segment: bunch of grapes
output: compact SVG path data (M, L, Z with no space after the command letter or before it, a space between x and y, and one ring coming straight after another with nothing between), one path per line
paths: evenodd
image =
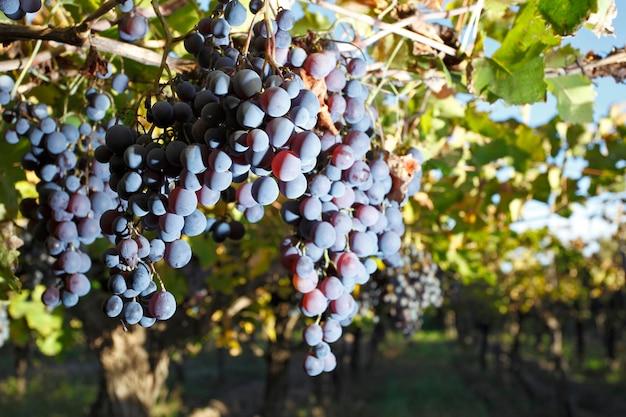
M7 140L12 143L22 136L31 141L32 149L24 158L23 166L39 175L39 199L25 199L22 211L32 222L35 235L44 241L55 261L54 268L59 280L44 293L44 303L72 305L88 288L89 280L83 278L89 266L79 247L104 234L113 245L102 257L110 272L108 287L112 294L103 307L107 315L131 324L149 325L173 316L177 302L156 273L155 263L161 260L173 268L184 268L193 256L187 237L210 233L214 240L240 239L245 231L242 223L205 214L219 202L234 203L249 223L260 222L270 205L281 205L281 217L293 230L281 243L281 261L290 273L300 301L300 309L310 322L304 329L304 340L311 350L304 361L305 371L312 376L334 369L337 362L330 345L341 337L343 327L350 324L359 307L352 293L369 280L381 261L389 267L401 265L400 247L404 226L401 207L419 187L421 157L412 149L404 155L391 155L380 147L374 133L375 110L368 105L367 64L363 58L340 52L333 41L314 37L292 38L290 32L296 20L292 11L283 8L275 13L261 2L251 0L249 8L256 17L249 35L241 40L231 30L247 21L247 9L237 0L221 1L210 17L200 20L195 30L183 39L186 50L194 55L202 74L194 79L180 75L146 100L146 119L127 127L118 120L102 124L112 105L108 95L91 89L86 96L86 117L91 121L78 128L57 124L40 105L18 107L13 128L7 130ZM116 92L128 87L128 78L119 73L112 81Z
M5 130L5 139L10 143L16 143L21 139L29 141L30 149L22 158L22 168L34 172L39 180L37 184L38 198L24 198L20 203L20 210L29 221L29 227L35 238L43 242L48 253L54 259L52 270L55 278L43 295L45 305L52 306L62 303L68 307L77 304L78 298L89 293L91 285L86 275L91 266L91 257L80 248L102 236L98 217L105 211L115 206L117 198L108 185L109 175L108 166L92 159L93 148L104 132L104 127L92 132L92 126L86 123L79 127L59 121L50 115L48 107L43 104L20 103L14 109L5 109L2 117L13 125Z
M42 0L0 0L0 9L9 19L14 20L19 20L23 18L27 13L34 13L40 10L42 6Z
M380 272L379 283L383 289L382 300L387 306L388 314L396 326L407 337L413 335L421 326L424 310L431 306L440 307L443 300L441 288L437 273L438 268L431 258L429 254L409 246L403 252L400 264L395 267L386 269Z

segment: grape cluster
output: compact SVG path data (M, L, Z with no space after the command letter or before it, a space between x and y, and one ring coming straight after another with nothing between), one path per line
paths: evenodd
M29 221L29 227L36 239L43 241L49 255L53 257L52 272L56 278L42 295L45 305L54 306L61 303L68 307L76 304L79 298L89 292L91 284L86 275L91 266L91 258L81 248L102 236L98 219L103 212L115 206L116 197L108 185L108 167L90 158L89 151L104 132L104 128L92 133L92 125L84 124L79 127L65 123L61 124L50 114L47 105L21 103L14 109L6 109L3 114L4 119L14 124L5 130L5 139L10 143L17 143L21 138L30 142L30 149L22 158L22 168L34 172L40 180L37 184L38 198L24 198L20 203L20 210Z
M202 91L209 101L200 111L200 121L195 121L191 130L195 140L204 140L211 150L209 161L220 161L236 170L232 177L237 186L237 206L250 222L260 221L266 206L280 198L282 219L294 227L294 234L285 238L281 246L282 262L292 275L293 286L301 295L301 312L308 317L315 318L315 322L305 327L304 340L312 348L305 360L305 369L309 376L332 370L337 363L329 345L341 337L343 326L348 325L359 308L352 295L356 287L365 283L377 268L375 257L392 266L400 261L399 251L404 227L400 207L410 195L419 189L419 160L412 151L402 158L372 147L374 111L365 104L370 91L362 80L366 73L366 63L362 58L341 55L334 43L325 41L315 44L307 40L293 40L289 33L295 21L292 11L280 10L274 19L265 19L254 24L248 55L241 57L239 50L232 48L228 35L233 24L227 12L237 2L230 2L217 14L200 22L196 33L189 35L184 43L188 51L195 54L200 66L208 71L208 89L217 99ZM193 90L186 86L183 93L193 95Z
M420 329L424 310L431 306L439 307L443 301L441 288L437 273L438 268L431 258L429 254L412 247L407 247L402 254L401 261L398 266L381 271L381 284L383 288L382 301L388 306L388 314L397 327L407 338Z
M27 13L34 13L40 10L42 6L42 0L0 0L0 9L9 19L14 20L19 20L23 18Z

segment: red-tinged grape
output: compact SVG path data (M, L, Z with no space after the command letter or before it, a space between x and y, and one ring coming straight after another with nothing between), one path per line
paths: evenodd
M185 188L178 186L171 191L168 201L169 203L168 207L170 212L182 216L189 216L197 207L198 199L195 192Z
M89 293L91 288L91 284L88 278L84 274L80 273L76 273L66 277L65 281L66 289L79 296L79 297L84 296Z
M128 42L132 42L139 39L143 38L146 34L148 30L148 24L146 18L140 15L135 15L131 16L124 16L118 24L118 32L121 39Z
M329 97L327 105L328 105L328 109L334 121L338 121L345 111L346 111L347 103L345 99L342 95L338 94L334 94ZM328 147L324 148L327 149Z
M369 150L371 141L369 136L360 130L353 129L348 132L344 138L344 143L351 147L355 158L359 159L363 159L368 151ZM378 160L384 165L387 166L382 160ZM387 175L389 172L387 168Z
M78 237L78 233L76 224L71 221L62 221L57 225L55 229L54 234L59 240L63 242L68 243L75 241Z
M99 221L94 218L88 217L81 219L77 226L77 230L80 240L85 243L92 243L96 238L100 236L101 231Z
M42 293L42 301L46 306L50 307L54 307L60 304L60 293L57 287L49 287Z
M316 288L311 291L303 295L301 309L304 315L308 317L313 317L323 313L326 309L328 305L328 300L319 289Z
M336 204L339 209L346 209L351 208L355 201L355 192L353 188L349 186L345 186L343 194L339 197L333 197L332 202Z
M331 159L332 164L341 170L345 170L351 167L355 162L355 158L353 149L349 145L341 144L334 148Z
M326 87L329 92L334 92L334 93L342 91L346 85L346 79L345 74L341 68L333 68L330 72L325 78Z
M251 207L258 204L254 198L252 194L252 183L247 182L242 184L237 188L236 197L237 202L242 208L246 208Z
M363 77L366 73L367 69L367 65L365 61L361 58L357 57L352 57L348 63L347 68L348 72L355 78L359 78Z
M358 186L363 184L367 182L370 178L370 169L366 162L360 160L356 160L348 170L347 169L346 178L349 183L354 186Z
M74 214L77 218L82 218L86 217L89 213L91 209L91 202L88 196L81 194L76 193L71 196L68 206L68 211Z
M330 302L330 309L336 319L341 320L347 317L353 311L355 302L352 296L349 293L345 292L336 299Z
M272 161L272 172L279 180L287 182L294 180L300 173L301 165L301 160L295 153L289 150L282 150L277 153Z
M351 252L345 252L339 256L337 263L337 271L340 277L355 277L358 271L358 266L361 262L355 253Z
M305 275L294 274L292 278L292 283L295 289L299 292L305 294L310 292L314 290L317 286L319 279L316 271L312 269L312 271Z
M326 77L332 70L336 64L328 55L321 52L315 52L307 57L303 65L307 72L313 77L317 79L322 79Z
M344 287L342 282L337 277L331 276L327 276L320 284L320 289L327 299L331 300L337 300L344 292Z
M382 217L382 213L380 213L376 207L368 205L362 205L357 208L356 214L356 218L358 218L365 227L370 227L377 223L380 217Z

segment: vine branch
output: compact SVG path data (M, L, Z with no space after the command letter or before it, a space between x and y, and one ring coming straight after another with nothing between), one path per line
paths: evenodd
M436 50L451 56L456 56L457 52L454 48L422 35L402 27L398 27L367 15L352 11L324 0L315 0L312 3L329 10L339 15L346 16L382 30L387 31L431 47Z

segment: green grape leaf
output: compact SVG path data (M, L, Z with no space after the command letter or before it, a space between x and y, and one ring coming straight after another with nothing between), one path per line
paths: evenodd
M555 32L563 36L570 35L574 33L582 24L587 17L593 12L597 11L597 0L539 0L537 4L537 8L545 19L551 24Z
M520 64L540 56L547 47L560 45L560 37L554 34L554 32L546 29L546 22L538 12L533 0L521 6L513 26L507 33L498 50L497 49L491 58L505 68L511 65Z
M580 74L574 74L551 78L547 78L546 81L549 90L554 94L557 99L557 109L560 117L565 121L576 123L588 123L593 122L593 110L595 95L591 81L586 77Z
M474 85L477 92L485 95L487 100L492 102L499 98L503 99L509 104L525 104L543 101L546 91L546 84L544 80L544 63L542 57L537 56L530 59L510 64L504 64L488 58L477 60L474 66Z
M170 28L174 28L178 32L184 34L192 30L199 19L197 11L193 4L189 3L181 8L171 15L166 17L165 19L168 24Z

